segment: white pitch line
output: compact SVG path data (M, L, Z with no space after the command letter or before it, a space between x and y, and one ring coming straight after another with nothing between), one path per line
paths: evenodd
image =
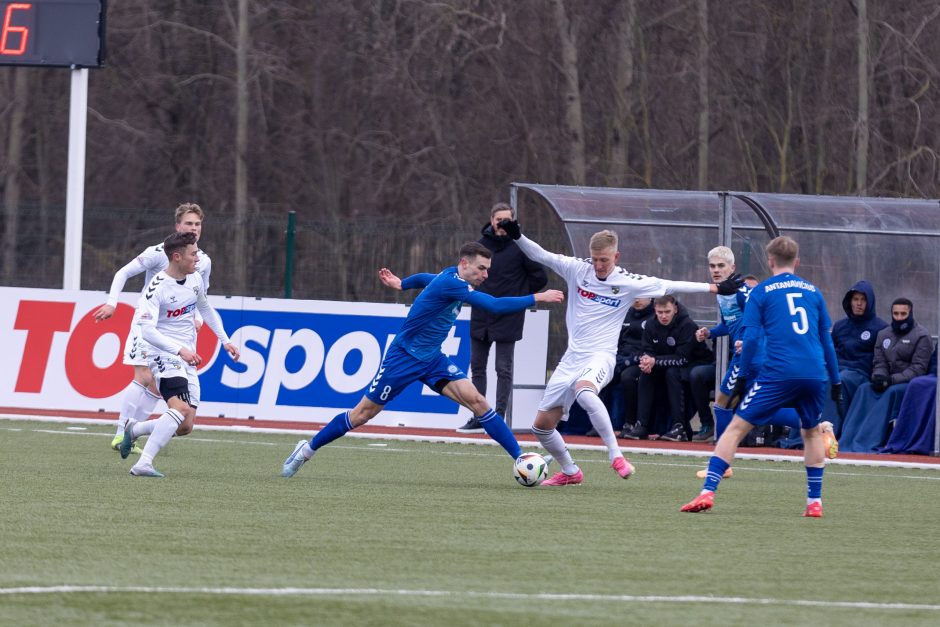
M662 595L629 595L526 593L360 588L281 588L185 587L111 586L93 586L61 585L0 588L0 595L100 593L111 594L141 593L154 594L187 594L253 596L376 596L477 598L475 599L550 601L632 602L637 603L716 603L765 606L769 605L810 607L916 611L940 612L940 605L866 601L829 601L825 600L730 597L695 595L668 596Z
M392 453L410 453L413 449L388 448L386 444L378 443L364 446L353 446L333 443L330 448L357 451ZM276 443L267 442L206 438L187 436L185 441L202 443L268 446L280 446ZM79 435L99 437L112 437L112 433L61 430L36 428L27 430L30 432L60 435ZM803 474L805 469L799 468L744 467L735 466L739 472L744 471ZM463 451L434 451L433 454L459 456L492 457L502 457L502 453L470 453ZM644 461L641 466L679 467L686 468L702 468L701 464ZM828 468L825 476L863 477L876 478L881 476ZM893 479L940 480L940 476L884 475L883 477ZM579 464L609 463L605 460L579 460ZM606 451L606 447L589 445L579 447L588 450L595 449ZM0 428L3 431L18 432L28 431L20 428ZM226 427L204 427L201 429L225 431ZM763 456L756 455L752 458L761 461L772 461ZM251 433L259 430L248 428L238 433ZM361 435L368 439L371 434L347 434L347 437ZM925 469L940 470L936 465L927 465ZM473 444L481 444L480 440L467 440ZM677 451L675 456L683 457L682 451ZM283 430L274 430L274 434L281 434ZM419 438L414 438L419 442L429 441ZM496 445L496 442L485 442L481 443ZM93 424L101 424L100 421L92 421ZM260 432L268 433L267 429Z

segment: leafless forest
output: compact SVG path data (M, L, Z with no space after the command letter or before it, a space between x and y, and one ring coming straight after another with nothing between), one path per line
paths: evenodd
M510 181L681 189L723 189L820 194L938 197L940 5L933 0L711 0L558 0L215 0L125 0L109 2L106 68L91 71L82 288L105 290L115 269L171 230L172 209L181 201L197 201L208 211L203 243L214 259L213 293L282 296L287 212L297 212L295 298L392 300L375 281L375 269L386 264L402 274L437 268L450 261L459 241L475 238L492 202L506 199ZM1 285L61 287L68 126L69 70L0 67L0 180L3 208ZM538 232L553 245L563 241L554 224L537 224Z

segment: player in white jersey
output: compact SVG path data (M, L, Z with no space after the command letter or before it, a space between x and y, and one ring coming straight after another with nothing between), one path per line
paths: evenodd
M239 351L226 334L220 317L208 301L202 276L195 270L199 258L195 233L176 232L164 241L163 248L168 260L167 269L155 275L140 297L137 316L140 335L149 346L148 360L162 396L169 407L156 421L128 421L119 448L122 459L128 456L135 440L144 435L150 435L138 461L130 470L131 475L159 477L164 475L153 468L153 458L174 435L184 436L191 433L200 396L200 388L196 368L203 360L195 351L197 332L194 318L197 309L234 361L239 359Z
M122 439L125 426L129 419L143 421L149 417L160 398L147 360L149 348L139 335L138 312L135 313L125 345L123 363L134 366L134 379L124 394L114 437L110 445L116 451ZM127 280L141 273L145 273L144 290L148 286L155 275L167 267L168 261L161 243L147 248L117 272L113 279L107 302L94 312L95 321L106 320L113 315L120 295ZM193 232L199 240L205 214L198 204L184 203L175 209L176 232ZM205 289L208 292L211 270L211 259L200 249L197 271L203 278ZM197 326L201 326L201 319L197 317ZM132 452L140 453L136 447Z
M581 259L547 252L534 242L522 236L517 222L507 221L501 225L529 258L548 267L565 279L569 289L566 323L569 338L568 347L547 385L533 425L533 432L550 455L560 463L561 471L541 484L548 486L574 485L583 482L583 473L573 461L562 437L556 427L560 421L567 418L568 409L575 400L584 408L593 426L607 447L612 468L625 480L635 469L624 457L618 445L608 412L597 393L612 379L620 330L629 305L638 298L653 298L673 293L735 293L742 282L736 274L720 284L671 281L631 273L616 265L620 257L617 234L607 229L594 234L590 241L590 259Z

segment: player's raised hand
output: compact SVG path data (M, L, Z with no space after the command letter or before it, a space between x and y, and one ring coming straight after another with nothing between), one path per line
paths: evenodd
M225 349L234 361L238 361L240 357L240 352L238 347L232 343L228 343L224 345Z
M112 305L105 304L95 311L93 315L96 322L99 322L107 319L113 316L115 309Z
M533 295L536 302L558 303L564 301L564 293L558 290L551 289Z
M388 287L399 290L401 290L401 279L388 269L383 267L379 271L379 277L382 283Z
M696 330L695 337L698 342L702 342L710 337L710 330L706 327L701 327Z
M518 240L521 236L521 230L517 220L503 219L496 224L501 228L506 231L507 235L514 240Z
M718 295L732 295L736 293L744 283L743 279L739 273L734 273L726 279L716 284L715 284Z

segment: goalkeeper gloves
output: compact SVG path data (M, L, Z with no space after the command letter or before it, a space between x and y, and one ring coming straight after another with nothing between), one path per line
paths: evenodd
M744 283L744 282L740 274L735 273L724 280L716 284L717 288L717 293L720 295L734 295Z
M521 232L519 224L517 220L504 219L498 222L497 226L505 230L508 236L514 240L518 240L521 236Z

